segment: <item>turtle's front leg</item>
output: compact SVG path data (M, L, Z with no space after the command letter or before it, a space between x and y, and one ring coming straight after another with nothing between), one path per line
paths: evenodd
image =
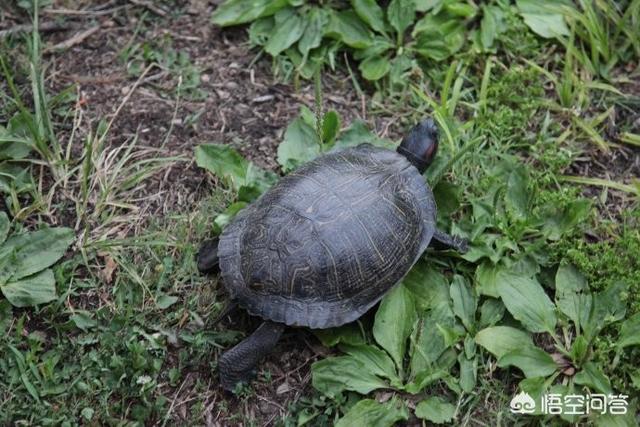
M452 236L448 234L436 229L429 246L433 248L439 250L454 250L462 254L466 253L468 250L468 244L467 240L458 236Z
M218 367L221 386L226 390L233 391L237 383L242 383L250 381L254 375L254 368L259 361L272 350L284 331L285 325L268 321L265 321L254 333L226 352L218 359Z

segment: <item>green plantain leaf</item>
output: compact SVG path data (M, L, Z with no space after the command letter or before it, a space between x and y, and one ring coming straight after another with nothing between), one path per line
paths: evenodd
M322 138L324 144L333 144L340 130L340 117L336 111L330 110L324 114L322 121Z
M411 333L413 327L417 317L413 296L402 283L395 287L384 297L376 314L373 329L373 334L376 341L380 346L388 352L394 361L399 372L403 373L403 360L405 353L407 339Z
M584 313L581 310L581 322L585 335L589 339L594 338L605 326L623 319L626 312L626 299L628 296L628 288L626 284L622 282L615 282L604 290L593 295L592 309Z
M195 154L196 164L212 173L218 177L226 181L233 189L239 193L240 199L247 202L251 201L265 191L276 182L278 177L272 172L263 170L257 167L252 163L243 158L240 154L231 147L223 144L201 144L195 148Z
M218 235L222 231L227 224L229 224L238 212L247 206L247 202L240 201L231 204L227 207L225 211L216 216L214 220L214 230Z
M351 0L351 3L357 15L375 31L384 34L385 30L384 13L382 9L375 0Z
M575 293L588 290L588 288L585 277L582 274L575 266L568 264L563 264L558 268L555 279L556 294L562 294Z
M353 345L364 344L365 340L361 330L356 322L353 322L336 328L326 329L317 329L312 331L325 347L332 347L338 344L349 344Z
M395 147L393 143L389 140L384 138L381 138L374 134L364 122L357 120L347 129L341 133L332 148L332 150L339 150L359 145L363 143L369 143L373 145L385 148L394 149Z
M500 271L497 276L497 289L507 309L515 319L519 320L530 332L554 332L557 321L554 305L537 281L528 277L514 274L506 271Z
M453 302L453 311L461 320L463 324L468 331L472 330L475 324L475 315L477 307L477 298L474 294L471 288L462 275L455 275L450 286L450 295Z
M285 132L284 139L282 143L278 146L277 155L278 162L285 171L290 171L302 164L312 160L320 154L320 143L316 131L300 116L290 124Z
M485 261L476 268L475 275L475 288L479 294L488 296L498 298L499 294L497 288L497 276L503 267L487 261Z
M597 365L593 362L589 362L584 365L582 370L575 375L574 380L576 384L584 385L600 393L609 394L612 392L610 381Z
M97 326L97 322L93 317L93 316L90 312L83 310L77 310L68 318L79 328L86 332L88 330L96 326Z
M554 373L558 368L557 364L550 355L538 347L532 346L528 346L513 350L503 355L498 361L498 367L516 366L524 373L527 378L540 377L545 377Z
M413 293L417 308L419 312L423 312L429 309L435 309L445 305L448 307L450 303L450 294L449 285L445 276L439 271L424 260L420 260L414 266L403 280L404 286ZM450 308L447 312L451 313Z
M0 300L0 334L4 335L6 331L13 321L13 313L11 304L6 300Z
M310 50L320 46L327 25L329 20L329 16L326 10L317 7L313 7L306 17L307 23L303 34L299 41L298 46L299 51L304 55L308 54Z
M0 268L0 285L10 281L15 281L34 274L52 265L62 257L75 238L73 230L61 227L59 228L46 228L33 232L10 236L0 247L0 264L6 268ZM5 263L10 258L10 266Z
M465 38L465 32L464 21L457 17L453 17L445 13L442 13L437 15L427 14L415 24L412 34L415 39L415 51L421 56L438 61L444 60L455 53L462 48Z
M282 8L288 6L288 1L284 0L268 1L270 0L229 0L219 6L212 15L212 22L223 27L242 24L251 22L261 17L273 15L277 11Z
M387 8L387 18L392 27L396 30L397 34L402 35L413 22L415 18L416 6L413 0L392 0Z
M0 212L0 245L5 241L9 231L10 227L10 221L6 213L4 212Z
M28 307L51 302L57 298L56 292L54 275L52 269L46 269L36 274L14 281L0 285L0 289L2 293L13 306L20 307Z
M416 377L422 372L436 369L438 359L445 350L447 346L443 337L439 330L435 325L442 325L448 327L453 327L455 320L453 313L448 305L440 305L427 313L423 318L417 321L411 339L411 346L410 353L411 357L410 366L410 371L411 377Z
M369 81L373 81L378 80L385 76L389 71L391 67L389 60L383 56L371 56L360 62L359 67L363 77Z
M409 412L403 400L395 397L384 403L380 403L375 400L369 399L364 399L355 404L335 425L335 427L357 427L362 426L389 427L394 425L399 421L409 419Z
M251 22L261 17L273 15L274 13L288 5L288 0L229 0L219 5L212 15L212 22L223 27L247 23Z
M588 290L588 286L584 277L573 265L561 265L558 269L555 279L556 297L556 304L560 311L573 321L577 331L580 331L588 320L593 306L593 298L591 294L581 292Z
M477 377L477 360L475 357L471 359L467 358L464 353L460 353L458 357L460 376L459 383L462 390L468 393L472 392L476 385Z
M530 0L517 0L516 3L518 10L529 28L534 32L544 38L551 38L563 36L568 36L570 32L564 20L563 12L569 8L573 9L575 7L569 1L557 0L546 0L542 1Z
M387 388L388 384L382 379L369 371L364 363L351 356L341 356L328 358L314 363L311 368L312 374L312 384L317 390L326 395L333 398L340 394L345 390L354 391L365 395L374 390L381 388Z
M640 313L637 314L623 322L620 331L619 337L616 345L622 348L635 345L640 345Z
M340 345L341 350L363 363L369 372L388 379L393 383L400 385L400 378L398 378L394 363L385 351L373 346L364 344L350 345Z
M516 168L509 173L507 179L507 188L505 197L505 201L507 209L513 218L523 220L527 218L530 212L530 203L531 197L528 189L529 183L529 177L524 168Z
M483 347L498 359L511 351L528 347L533 347L533 342L530 335L522 330L507 326L495 326L486 328L478 332L475 337L475 342Z
M353 11L342 11L340 12L332 11L326 34L338 39L348 46L358 49L364 49L370 46L372 42L372 36L368 28Z
M482 7L483 13L480 29L480 39L482 46L485 50L491 49L494 45L496 37L501 33L507 29L504 23L504 12L499 6L485 6Z
M291 46L303 36L307 22L297 14L293 13L285 19L283 23L275 27L275 30L264 47L265 51L275 57L276 56Z
M450 423L454 418L456 411L456 407L442 398L433 396L435 397L430 397L422 401L416 406L415 413L416 417L438 424Z
M493 326L502 319L504 315L505 307L501 300L490 298L484 301L480 309L481 315L478 328Z
M564 206L549 206L544 217L543 232L548 239L555 241L560 239L563 235L571 230L586 219L587 219L591 212L591 202L586 199L580 199L572 202Z

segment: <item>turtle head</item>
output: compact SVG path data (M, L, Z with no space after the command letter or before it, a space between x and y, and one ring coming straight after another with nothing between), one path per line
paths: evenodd
M422 173L426 170L433 160L436 154L438 146L438 129L433 119L428 118L415 125L402 141L400 145L397 149L398 153L404 156Z

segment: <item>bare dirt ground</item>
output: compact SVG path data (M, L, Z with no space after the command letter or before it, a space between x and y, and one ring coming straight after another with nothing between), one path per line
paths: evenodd
M121 144L137 135L139 146L161 148L167 156L182 155L191 157L195 146L202 143L218 143L231 144L247 158L264 168L276 170L275 153L287 125L298 113L303 104L313 109L313 88L306 81L298 88L275 81L268 60L254 61L256 53L249 50L244 29L220 30L209 22L214 5L206 2L195 1L178 6L181 11L165 12L167 16L160 16L131 2L117 2L112 4L123 6L110 14L89 16L79 21L81 29L48 34L45 40L49 46L65 42L84 32L86 28L99 27L97 31L73 46L59 53L51 53L47 56L49 83L53 94L73 84L79 92L84 115L95 125L102 118L110 118L134 87L134 92L122 107L108 141L112 144ZM166 179L173 190L155 203L164 211L177 207L186 207L206 189L200 186L205 174L191 163L188 167L174 168ZM327 93L324 108L338 110L346 122L361 116L361 102L353 91L349 76L326 76L323 83ZM197 87L187 90L185 79L180 84L177 65L165 66L162 62L168 54L162 48L188 55L187 67L194 70L199 81L188 83ZM140 58L126 58L126 50L141 44L140 50L155 49L154 59L159 59L160 65L150 67L143 77L132 70ZM141 68L152 63L147 59ZM143 11L147 15L141 23Z

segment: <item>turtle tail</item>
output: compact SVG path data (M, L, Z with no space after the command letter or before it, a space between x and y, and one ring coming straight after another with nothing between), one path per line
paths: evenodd
M233 391L236 384L248 382L254 375L254 369L257 363L267 354L272 350L283 333L285 326L284 324L265 321L254 333L226 352L218 359L218 367L221 386L226 390Z

